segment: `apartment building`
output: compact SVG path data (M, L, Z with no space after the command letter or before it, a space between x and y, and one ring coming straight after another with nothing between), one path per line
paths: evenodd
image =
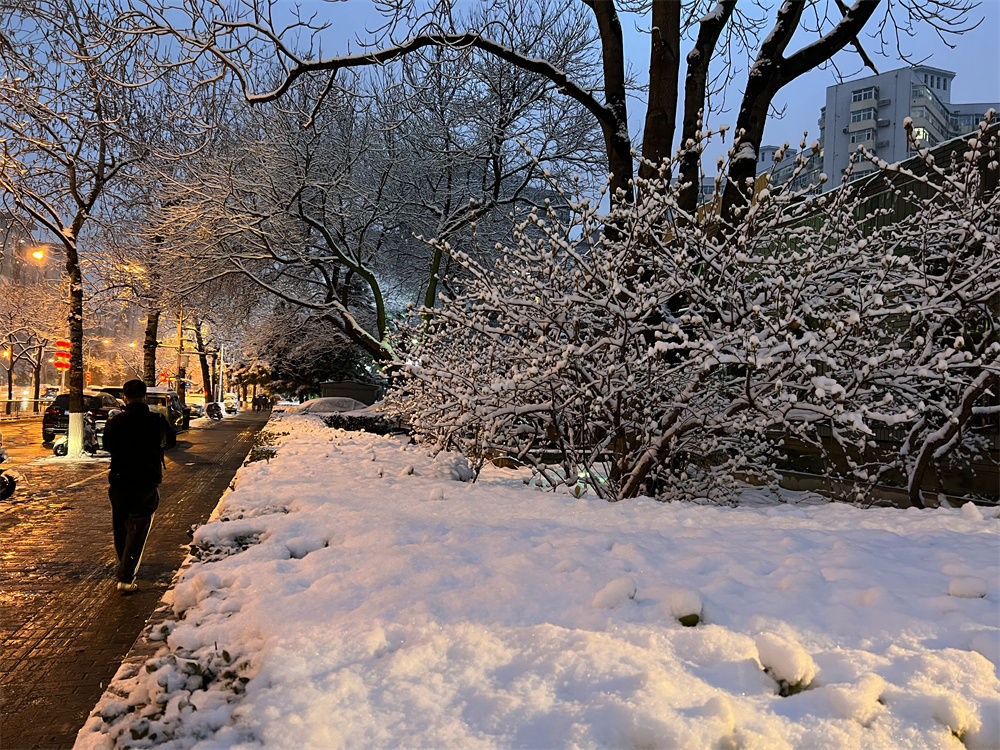
M933 146L974 130L984 113L991 108L1000 109L1000 102L955 103L951 98L954 72L922 65L903 68L828 87L819 122L823 147L823 170L829 177L827 188L838 186L852 155L860 144L889 163L902 161L914 153L902 125L907 117L912 118L914 135L923 145ZM876 170L873 165L857 164L851 179L858 179Z

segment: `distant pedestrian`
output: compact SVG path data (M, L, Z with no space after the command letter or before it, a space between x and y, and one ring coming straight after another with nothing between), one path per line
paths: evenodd
M252 404L254 412L259 412L261 408L260 397L256 393L253 397Z
M138 589L136 577L148 533L159 502L158 486L162 480L163 451L177 443L174 430L162 413L151 412L146 402L146 384L139 380L130 380L122 386L127 408L109 419L105 427L103 445L112 454L109 475L109 497L111 502L115 551L119 559L117 589L126 595Z

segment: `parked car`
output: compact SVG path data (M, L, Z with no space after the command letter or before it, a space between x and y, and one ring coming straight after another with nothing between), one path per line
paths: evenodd
M122 386L94 386L91 390L107 393L124 402L124 394Z
M43 445L50 446L56 436L66 434L68 430L69 418L69 393L60 393L55 398L52 403L44 412L42 424L42 435ZM124 403L108 393L88 389L84 391L84 411L92 416L96 424L106 422L110 411L124 408Z
M224 395L223 404L227 413L234 414L238 413L239 409L239 399L236 393L231 392Z
M318 414L321 413L331 413L350 412L365 409L367 405L355 399L347 397L319 397L304 402L295 409L295 413L303 414L310 413Z
M147 389L146 401L151 411L155 411L163 414L177 432L188 428L189 412L185 406L181 404L179 396L176 392L167 388L156 387Z

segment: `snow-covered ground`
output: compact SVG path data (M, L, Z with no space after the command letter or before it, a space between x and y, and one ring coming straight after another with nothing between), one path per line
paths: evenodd
M124 670L79 735L77 747L253 748L484 747L569 748L995 748L1000 746L1000 551L996 509L868 510L834 504L752 502L737 508L635 501L615 504L533 491L516 472L489 470L476 484L454 480L464 467L451 456L433 460L403 440L328 429L317 415L288 415L271 418L276 455L244 466L210 522L195 533L198 554L168 595L177 619L161 628L162 648L136 675ZM693 628L678 622L692 614L701 619Z

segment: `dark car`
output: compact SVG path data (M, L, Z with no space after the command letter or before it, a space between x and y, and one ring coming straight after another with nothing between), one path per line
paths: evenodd
M56 436L67 433L69 420L69 393L60 393L43 414L42 431L43 444L51 444ZM124 408L124 404L109 393L88 390L84 392L84 411L90 414L96 422L106 421L110 411Z

